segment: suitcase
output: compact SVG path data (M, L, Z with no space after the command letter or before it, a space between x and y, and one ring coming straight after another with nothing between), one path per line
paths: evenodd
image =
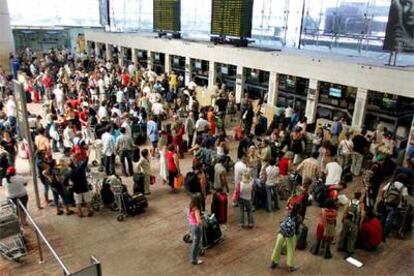
M346 167L348 168L345 168L343 172L341 177L344 182L348 183L352 182L353 178L353 177L350 167Z
M145 191L144 183L144 179L145 177L143 173L135 173L133 176L133 193L136 194L141 193L142 195Z
M222 234L219 223L215 215L211 214L204 217L203 231L202 242L203 247L207 248L212 246L217 243L222 239Z
M306 249L307 244L307 240L308 228L307 226L302 224L299 229L299 233L298 234L296 247L298 250L302 250Z
M135 148L133 152L133 162L138 162L140 159L140 150L139 148Z
M266 209L267 202L267 198L266 189L265 185L259 182L256 186L256 190L254 200L254 204L255 208L259 209L261 208Z
M227 221L227 215L228 203L227 194L223 192L216 192L213 196L211 210L213 214L215 214L216 217L219 224L225 224Z

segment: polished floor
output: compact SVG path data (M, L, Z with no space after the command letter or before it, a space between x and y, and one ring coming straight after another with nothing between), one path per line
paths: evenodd
M285 257L281 261L281 268L273 271L268 268L279 222L285 212L281 210L270 214L259 209L255 213L256 227L250 231L238 228L238 209L229 206L228 223L222 227L225 238L222 243L208 250L203 258L205 263L200 266L194 266L189 263L189 245L182 242L182 237L188 229L184 212L190 200L185 193L171 194L167 186L157 183L152 187L152 193L149 197L149 207L146 213L135 217L129 217L123 222L118 222L114 213L110 211L100 211L90 218L56 216L54 207L37 210L31 185L29 208L37 222L72 273L89 263L89 258L92 254L102 262L103 275L270 275L285 275ZM295 274L306 275L414 275L414 244L412 234L404 240L390 239L374 253L357 250L354 257L364 263L363 268L357 268L346 262L343 254L333 250L333 259L327 260L310 254L308 249L315 236L318 210L317 206L310 206L304 223L309 227L308 248L303 251L296 251L295 262L299 269ZM0 275L7 275L6 270L12 275L62 275L62 271L54 261L50 253L45 252L45 262L40 265L34 235L30 228L25 228L28 239L29 255L20 263L11 263L0 258ZM23 171L26 178L30 177L27 161L18 160L18 171ZM362 185L357 178L344 193L349 195ZM182 162L182 172L188 172L191 162L191 157L188 154ZM154 172L158 172L158 160L154 160L151 165ZM124 178L124 182L131 188L131 179ZM234 156L236 143L232 142L232 153ZM0 198L5 194L0 187ZM337 230L339 235L340 221ZM234 177L229 173L230 180Z

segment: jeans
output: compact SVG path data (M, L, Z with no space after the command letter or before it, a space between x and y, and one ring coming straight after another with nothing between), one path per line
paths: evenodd
M239 207L239 223L240 225L244 225L244 212L246 209L247 214L248 222L249 227L254 225L254 221L252 209L252 204L250 200L245 200L247 199L240 198L238 203Z
M398 214L398 208L396 207L386 206L386 213L384 227L384 237L386 238L391 233L393 226L393 224Z
M126 171L126 164L125 164L127 161L129 175L133 176L133 151L129 150L121 150L119 156L120 156L120 160L122 173L124 175L128 175Z
M67 196L66 192L62 189L51 188L53 196L53 198L55 206L58 206L59 202L59 195L62 201L63 205L65 205L65 206L70 204L70 201Z
M352 156L352 160L351 171L353 175L358 176L360 175L363 159L364 158L363 155L357 152L354 152Z
M274 200L275 202L275 208L278 209L279 209L278 204L278 196L277 187L275 186L270 186L266 185L266 193L267 205L266 203L267 210L268 212L272 212L274 210L272 201Z
M190 228L192 236L192 244L191 248L190 257L192 262L197 262L200 250L201 245L202 231L201 226L197 225L190 225Z
M109 176L115 174L115 160L114 155L108 156L106 154L103 158L105 170L107 176Z
M286 241L287 253L287 266L289 267L293 267L294 265L294 256L296 244L296 235L293 236L288 238L283 236L282 234L278 233L274 249L272 254L271 261L275 263L279 263L280 258L283 245Z

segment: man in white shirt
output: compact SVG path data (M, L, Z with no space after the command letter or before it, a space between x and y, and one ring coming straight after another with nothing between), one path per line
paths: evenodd
M10 92L8 94L8 99L6 103L7 116L9 117L9 121L15 121L16 119L17 113L16 104L14 99L13 94L14 93Z
M99 120L102 120L104 118L108 119L109 117L108 111L106 105L106 101L103 101L99 107L98 112L98 116Z
M153 104L151 110L154 115L159 116L162 114L164 114L164 110L162 104L159 102L157 102Z
M66 153L68 153L72 148L73 144L73 140L75 136L75 134L72 127L72 123L70 122L69 121L63 132L63 144L65 152Z
M97 82L99 94L99 97L101 101L106 99L105 83L103 79L102 78L101 76Z
M196 128L197 136L202 134L204 132L209 128L209 124L208 121L203 118L203 116L200 116L196 123L195 128Z
M336 158L332 157L331 156L331 161L325 166L325 170L324 172L326 176L325 185L329 186L332 185L337 185L340 183L343 169L342 168L336 160Z
M248 168L246 164L246 158L244 155L242 158L235 163L234 168L234 183L236 184L240 183L241 179L243 174Z
M114 174L115 172L115 156L114 154L115 150L115 146L111 134L112 128L109 124L105 129L105 133L103 134L101 138L102 146L102 152L106 175L109 176Z
M55 93L55 97L59 114L63 114L64 112L64 104L65 100L64 93L62 89L61 84L58 84L54 90L53 91L54 95Z
M121 126L121 127L125 128L125 135L131 137L132 139L132 132L130 124L130 119L128 115L125 115L124 121L123 122Z

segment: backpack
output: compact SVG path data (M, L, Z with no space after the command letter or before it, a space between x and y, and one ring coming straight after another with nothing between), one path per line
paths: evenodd
M191 171L187 173L185 177L184 184L185 190L193 194L194 193L200 192L200 184L199 180L197 176L194 172Z
M296 225L294 220L289 214L281 223L279 232L284 236L282 237L288 238L292 237L295 235Z
M361 211L360 212L359 203L361 203L357 200L352 199L354 200L350 200L349 206L346 214L346 218L351 220L352 222L356 222L359 220Z
M109 183L107 183L106 178L103 182L102 187L100 191L101 198L104 205L110 205L110 204L114 203L115 199L114 195L112 191Z
M319 203L319 205L323 205L328 197L328 188L325 184L321 182L317 182L314 188L315 200L315 201Z
M401 189L398 189L395 184L395 182L392 182L388 188L385 194L385 200L387 204L396 206L400 203L401 199Z

